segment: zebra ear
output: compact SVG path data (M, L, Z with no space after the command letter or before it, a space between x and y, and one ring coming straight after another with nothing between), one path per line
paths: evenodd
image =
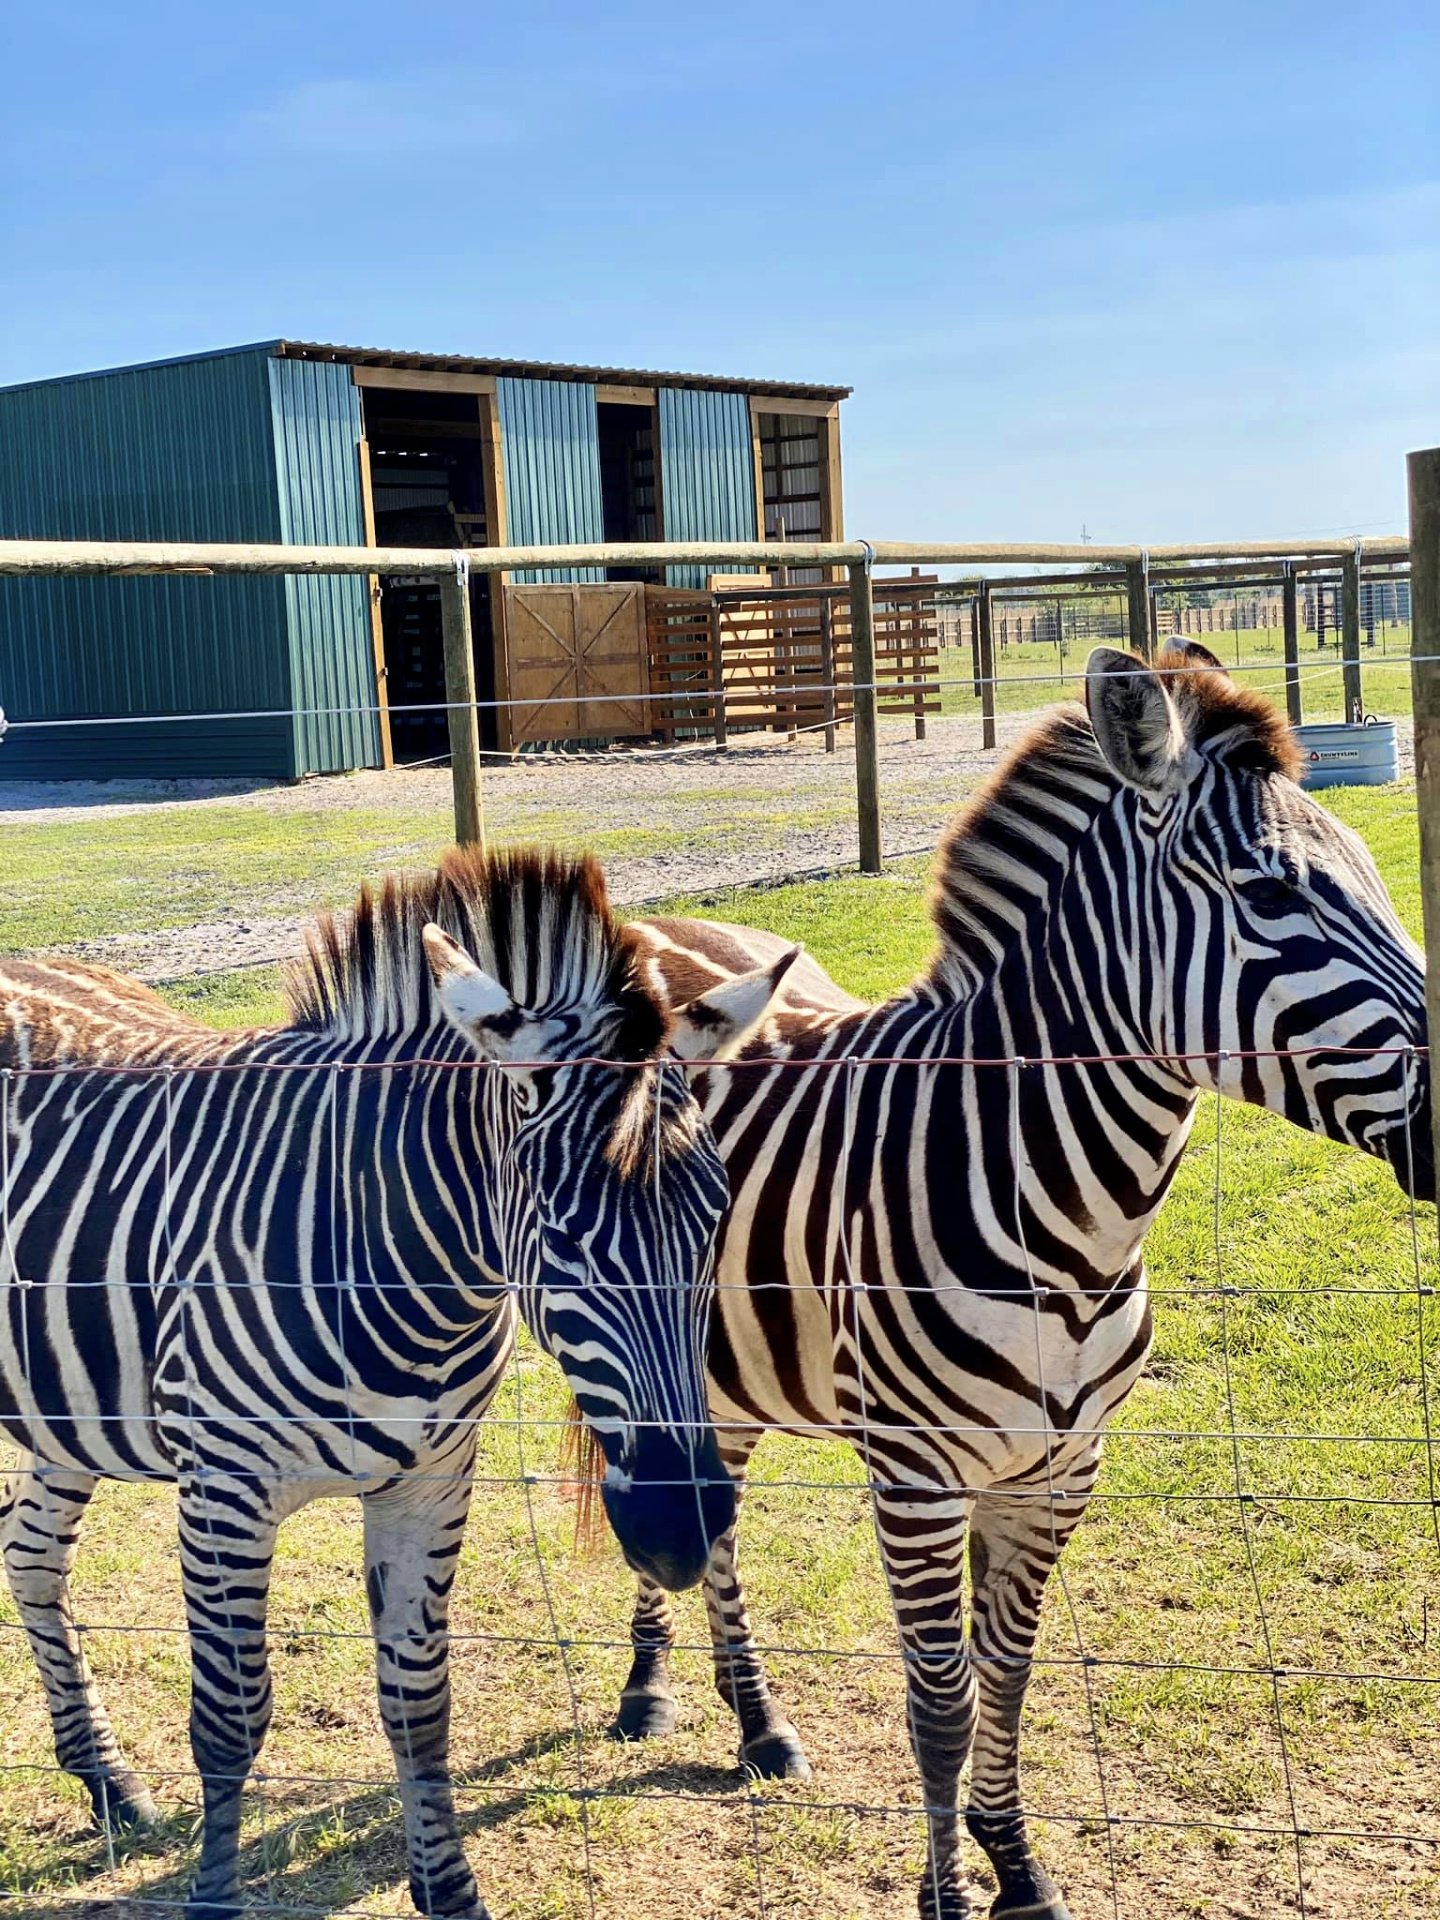
M517 1041L532 1022L531 1016L515 1002L501 984L477 965L462 946L432 922L424 927L421 938L440 1005L447 1018L485 1058L503 1060L514 1055Z
M1101 646L1091 651L1086 670L1086 704L1099 749L1112 770L1126 783L1154 796L1177 791L1186 784L1190 773L1190 754L1182 719L1160 675L1132 654Z
M698 1062L727 1058L737 1054L768 1016L786 975L804 949L796 944L768 967L737 975L704 992L675 1013L670 1048L682 1060Z

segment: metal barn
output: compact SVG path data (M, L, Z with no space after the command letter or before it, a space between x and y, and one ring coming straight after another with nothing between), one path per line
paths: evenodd
M275 342L0 389L0 538L468 547L609 540L843 538L839 422L843 388ZM0 580L0 703L13 720L125 719L129 724L11 729L0 772L6 778L229 775L288 778L444 755L444 676L438 590L432 581L314 577L148 577ZM644 586L704 587L701 568L656 575L588 570L473 580L477 685L482 699L545 702L481 715L487 745L650 731Z

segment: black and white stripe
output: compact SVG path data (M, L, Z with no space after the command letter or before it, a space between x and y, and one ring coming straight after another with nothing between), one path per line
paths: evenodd
M1141 1249L1180 1159L1202 1089L1216 1089L1388 1159L1415 1192L1433 1198L1428 1105L1421 956L1401 928L1365 846L1297 787L1292 739L1266 703L1235 688L1201 649L1148 668L1108 649L1091 656L1086 710L1062 708L1035 729L941 843L932 902L939 950L923 978L883 1007L862 1007L806 961L743 1066L699 1079L732 1186L709 1363L711 1408L737 1480L764 1429L846 1434L865 1462L906 1665L910 1726L931 1824L920 1911L934 1920L962 1920L973 1911L960 1849L960 1776L970 1760L967 1824L1000 1878L996 1917L1064 1920L1064 1899L1031 1852L1021 1811L1017 1736L1045 1583L1094 1488L1102 1430L1141 1373L1152 1336ZM706 1584L719 1690L738 1712L743 1763L767 1776L809 1772L797 1735L773 1704L746 1614L732 1531L718 1546ZM675 1004L773 956L773 936L696 921L643 923L653 960ZM634 1738L674 1724L665 1660L674 1632L667 1598L643 1581L633 1629L636 1654L616 1730Z
M284 1027L219 1035L172 1011L138 983L75 963L10 961L0 974L0 1429L25 1452L0 1510L7 1573L49 1697L59 1763L84 1781L103 1822L146 1821L152 1799L124 1762L88 1671L66 1584L77 1532L98 1477L178 1481L181 1570L193 1649L192 1745L204 1792L204 1839L190 1911L212 1917L235 1912L241 1792L271 1718L264 1612L277 1525L323 1494L360 1495L382 1714L399 1772L415 1902L426 1915L485 1913L459 1842L448 1775L447 1607L467 1511L476 1435L513 1343L515 1307L563 1368L608 1463L604 1505L633 1566L670 1587L696 1581L735 1508L705 1408L702 1364L715 1232L728 1196L724 1170L680 1067L666 1059L668 1009L638 971L634 939L612 919L593 863L455 854L434 875L391 884L342 921L324 920L292 988L293 1016ZM733 1044L767 1005L783 967L727 986L709 1010L715 1045Z

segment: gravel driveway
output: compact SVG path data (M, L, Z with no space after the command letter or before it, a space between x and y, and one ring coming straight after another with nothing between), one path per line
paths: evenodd
M489 827L502 840L564 837L569 845L612 832L653 841L653 849L606 854L612 898L624 906L843 867L857 860L853 737L842 728L836 753L826 755L818 732L790 742L775 735L740 736L728 749L616 750L604 755L550 755L490 761L483 786ZM434 826L446 818L451 801L448 769L404 769L308 779L288 787L229 781L0 784L0 822L98 820L142 809L256 808L272 814L323 815L340 808L378 809ZM881 722L880 765L883 846L887 856L928 851L961 800L996 764L997 755L981 749L979 719L931 717L926 741L916 742L909 721ZM266 914L144 933L113 934L72 943L67 950L156 981L282 960L300 950L307 916ZM1034 715L1001 715L997 731L1002 748L1025 731ZM1402 778L1413 772L1413 745L1407 728L1399 729Z
M491 832L506 840L549 836L558 814L578 820L580 835L653 829L661 848L605 858L612 895L622 906L844 866L857 858L853 737L846 727L833 754L826 754L819 734L803 734L793 743L772 735L741 736L726 752L619 750L600 756L547 755L488 763L483 784ZM325 814L335 809L362 808L444 817L451 803L448 769L404 769L309 779L287 787L234 781L7 783L0 785L0 822L100 821L140 809L258 808L272 814ZM926 741L916 742L909 722L882 722L880 752L883 837L886 855L927 851L961 799L995 765L996 755L981 749L978 719L930 717ZM279 960L300 950L307 915L267 915L143 933L114 934L71 943L67 950L155 981ZM1028 716L1004 716L999 723L1001 745L1024 731ZM733 828L714 845L717 819ZM683 844L687 828L703 843L690 850Z

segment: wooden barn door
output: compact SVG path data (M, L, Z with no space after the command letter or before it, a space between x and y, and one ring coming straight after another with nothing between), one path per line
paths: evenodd
M504 590L506 647L512 747L532 742L631 737L651 732L648 661L643 586L638 583L555 585L507 585Z

